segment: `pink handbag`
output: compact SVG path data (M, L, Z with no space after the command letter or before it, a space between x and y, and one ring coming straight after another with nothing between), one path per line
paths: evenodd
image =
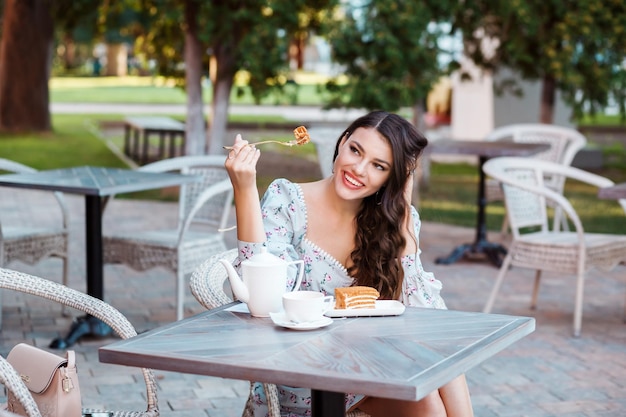
M82 412L80 391L77 374L74 351L67 351L65 359L51 353L26 344L20 343L13 348L7 356L7 360L16 370L31 393L37 405L42 417L81 417ZM19 415L28 416L20 403L10 391L7 396L8 400L8 410Z

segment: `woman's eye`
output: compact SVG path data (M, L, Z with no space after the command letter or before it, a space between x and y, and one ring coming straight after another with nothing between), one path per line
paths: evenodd
M374 164L374 167L379 170L384 171L385 169L386 168L382 165L378 164Z
M359 151L355 146L351 145L350 148L351 152L356 153L354 154L359 154Z

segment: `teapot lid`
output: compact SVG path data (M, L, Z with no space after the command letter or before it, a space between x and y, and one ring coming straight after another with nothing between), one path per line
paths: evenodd
M267 248L266 246L262 246L259 253L257 253L250 258L244 262L252 266L263 266L278 265L286 263L284 260L268 252Z

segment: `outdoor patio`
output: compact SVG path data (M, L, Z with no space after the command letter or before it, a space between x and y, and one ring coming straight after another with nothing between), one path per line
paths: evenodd
M577 339L571 337L574 296L574 278L562 279L545 273L537 311L528 310L533 279L533 271L513 269L505 282L494 307L494 313L534 316L537 321L537 331L467 373L476 416L484 417L497 416L622 416L626 407L626 325L622 320L626 287L626 266L622 265L610 273L592 271L588 276L584 305L582 336ZM483 260L465 260L452 265L435 265L434 259L449 252L455 245L473 240L474 230L432 223L425 221L421 235L422 259L426 270L434 271L444 285L444 296L450 309L481 311L498 270ZM174 275L162 269L140 274L124 267L108 265L105 269L105 296L107 301L122 311L140 333L170 321L175 318ZM206 416L240 416L248 388L247 382L157 371L160 407L163 416L191 417ZM84 405L95 407L114 404L119 408L140 406L143 402L143 383L136 369L98 363L97 348L113 339L82 341L72 348L77 351L79 375ZM58 306L41 300L3 291L3 327L0 336L0 353L6 355L12 346L23 340L45 348L52 338L67 331L71 319L62 317ZM105 212L104 230L146 226L151 222L175 222L176 210L174 204L115 199ZM72 214L70 260L70 285L81 290L85 290L83 200L80 196L67 196ZM61 262L53 258L34 266L14 264L12 268L60 281ZM189 292L185 304L187 316L203 310ZM234 232L229 232L228 241L234 245ZM118 222L120 211L127 223ZM494 233L490 238L499 239Z

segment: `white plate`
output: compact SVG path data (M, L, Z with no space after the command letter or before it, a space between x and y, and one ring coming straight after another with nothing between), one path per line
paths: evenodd
M390 316L401 315L405 310L405 305L396 300L376 300L374 309L336 309L330 310L324 314L329 317L348 317L371 316Z
M312 322L308 322L296 323L289 320L283 311L278 313L270 313L270 317L275 325L295 330L309 330L321 328L329 325L334 321L329 317L324 317L318 320Z

